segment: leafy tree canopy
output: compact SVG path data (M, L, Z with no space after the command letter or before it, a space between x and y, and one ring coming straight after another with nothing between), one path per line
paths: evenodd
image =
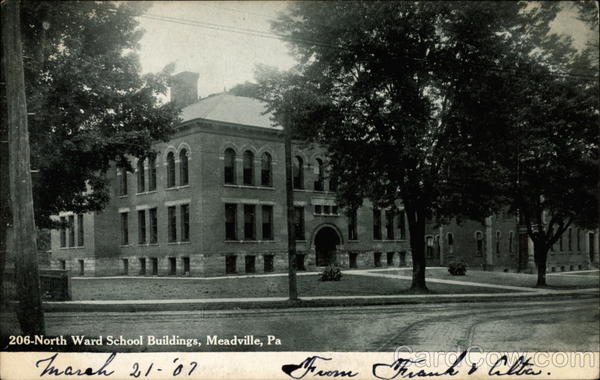
M63 210L82 212L101 209L107 201L109 196L104 176L112 161L130 169L126 156L144 156L148 154L153 141L167 139L177 121L178 110L169 104L160 104L157 95L165 94L170 73L168 69L158 74L140 75L140 65L136 51L142 34L135 17L143 13L148 6L144 3L84 2L39 2L27 1L22 3L22 32L24 43L25 73L29 118L32 168L40 171L34 177L34 200L38 225L45 226L50 224L49 216Z

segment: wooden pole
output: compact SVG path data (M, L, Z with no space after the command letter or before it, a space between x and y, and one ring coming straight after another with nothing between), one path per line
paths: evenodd
M292 158L291 130L290 125L289 118L286 117L287 121L284 126L284 140L285 160L286 194L287 216L288 256L288 271L289 299L293 301L299 300L298 299L296 273L296 242L294 218L294 204L293 181Z
M44 334L44 317L41 303L39 274L38 270L36 232L35 228L30 167L30 152L27 119L27 110L25 90L20 21L20 0L4 0L2 4L2 39L4 55L7 107L9 154L9 186L13 225L13 232L16 288L19 304L17 315L23 334L27 335Z

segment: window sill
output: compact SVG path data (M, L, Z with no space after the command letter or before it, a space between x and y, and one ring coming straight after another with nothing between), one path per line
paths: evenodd
M189 241L176 241L174 242L168 242L167 245L188 245L192 243Z
M224 240L225 243L236 243L243 244L262 243L272 243L279 242L276 240Z
M274 190L274 186L267 186L247 185L227 184L225 184L222 186L229 188L249 189L264 190Z
M136 196L146 195L150 194L157 193L157 190L151 190L147 191L141 192L136 193Z
M83 249L86 247L84 246L72 246L68 247L59 247L59 250L66 250L79 249Z
M165 191L177 191L181 189L184 189L192 187L188 184L189 185L176 186L165 188Z
M313 216L324 217L339 217L342 215L338 213L336 214L329 214L317 213L313 213Z
M146 247L155 246L159 246L159 244L157 243L138 243L137 247Z
M129 196L126 194L124 195L119 195L119 198L126 198Z

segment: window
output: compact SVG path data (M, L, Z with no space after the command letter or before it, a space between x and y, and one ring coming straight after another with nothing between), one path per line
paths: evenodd
M183 270L185 275L189 275L191 271L190 258L188 257L183 257L183 266L184 270Z
M146 211L144 210L138 210L138 243L140 244L144 244L147 242L146 223Z
M572 228L568 228L568 234L567 238L568 250L571 251L572 249Z
M386 237L389 241L394 239L394 215L392 211L386 211L385 216L386 214Z
M128 195L127 171L125 168L121 168L120 171L120 190L119 195L124 196Z
M70 247L74 247L75 245L75 220L74 215L70 215L69 217L68 215L69 227L68 246Z
M294 217L295 239L298 240L305 240L304 212L304 208L302 207L294 207Z
M59 261L58 259L60 269L62 270L66 270L66 261L64 259L60 259Z
M183 204L185 205L181 205L181 241L185 241L186 242L190 240L190 234L189 213L189 205L187 204Z
M483 233L479 231L478 230L475 234L476 244L476 255L478 256L482 256L483 254L484 248L484 244Z
M273 240L273 206L262 206L262 240Z
M381 210L377 209L373 209L373 239L376 240L380 240L382 239L381 228Z
M263 256L264 260L264 272L273 272L274 270L274 255L265 255Z
M381 252L374 252L374 266L377 267L381 267Z
M175 161L174 154L173 152L169 152L167 156L167 188L171 188L176 186L175 178Z
M245 256L245 272L248 273L255 273L256 269L255 268L255 256L253 255L248 255L250 256Z
M177 268L176 267L176 258L174 257L170 257L168 258L169 266L169 275L176 275Z
M508 246L509 253L513 253L513 245L514 235L513 231L510 231L509 234L509 248Z
M168 207L168 242L176 242L177 240L177 223L176 208L175 206L172 206Z
M272 187L272 159L270 154L264 151L261 158L261 186Z
M157 213L157 209L155 208L149 210L150 233L150 244L154 244L158 243L158 228Z
M352 268L357 268L357 253L355 252L350 252L349 255L349 267Z
M296 189L302 189L304 188L304 184L303 173L304 172L303 161L301 157L297 156L296 156L293 161L293 188Z
M234 150L230 148L225 150L224 159L224 184L235 184L236 180L236 155Z
M577 229L576 233L577 235L577 250L580 251L581 249L581 233L580 229Z
M225 204L225 236L226 240L237 240L236 225L236 220L237 206L234 204Z
M387 254L386 261L388 266L393 266L394 254L394 252L387 252Z
M129 244L128 227L128 214L127 212L123 212L122 214L121 212L121 245L127 245Z
M302 271L306 270L305 263L305 255L303 254L299 254L297 253L295 257L296 259L296 268L298 271Z
M189 184L189 172L188 153L186 149L182 149L180 152L179 156L180 162L180 186L184 186Z
M397 217L398 219L398 223L397 223L401 241L402 240L406 240L406 215L404 210L403 210L401 211L400 211Z
M449 253L452 254L454 249L454 244L453 233L447 233L447 242L449 250Z
M141 193L145 192L145 174L144 163L144 159L139 159L137 165L137 193Z
M77 217L77 226L78 230L77 237L77 245L80 247L84 246L84 218L83 214L78 214Z
M338 215L338 206L335 206L335 205L331 207L331 211L333 215Z
M231 256L226 256L226 273L229 274L236 273L236 256L230 255Z
M85 271L85 266L83 258L78 260L79 266L79 275L82 276L84 275Z
M61 222L60 229L60 247L66 247L66 223L66 217L60 217L60 224Z
M151 258L152 271L152 275L158 275L158 258Z
M248 150L243 153L243 185L254 185L254 154Z
M255 205L244 205L244 240L256 240L255 227L255 209L256 209Z
M427 236L426 239L426 257L429 258L433 258L434 254L434 241L433 237L429 236Z
M129 262L127 258L123 258L125 259L122 259L122 264L123 268L122 274L124 275L128 275L129 273Z
M314 190L317 191L323 191L324 189L324 169L323 162L322 160L317 158L316 161L316 171L317 177L314 182Z
M153 154L149 156L148 161L148 169L149 173L148 190L150 191L154 191L156 190L157 180L156 165L156 161L155 154L154 156Z
M140 268L139 273L141 275L146 275L146 259L144 258L139 258L139 264Z
M315 209L314 213L317 215L319 215L323 214L323 209L321 205L315 205Z
M328 215L332 214L331 213L331 206L327 205L324 205L323 208L323 214Z
M500 255L500 247L501 231L496 231L496 254L499 255Z
M349 213L348 218L348 239L351 240L358 240L357 227L357 211L352 209Z

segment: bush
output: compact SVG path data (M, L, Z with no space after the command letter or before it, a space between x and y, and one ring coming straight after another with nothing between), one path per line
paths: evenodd
M320 280L323 281L340 281L342 275L341 270L333 265L328 265L321 274L320 276Z
M463 262L451 262L448 266L448 272L452 275L465 275L466 273L467 267L465 263Z

